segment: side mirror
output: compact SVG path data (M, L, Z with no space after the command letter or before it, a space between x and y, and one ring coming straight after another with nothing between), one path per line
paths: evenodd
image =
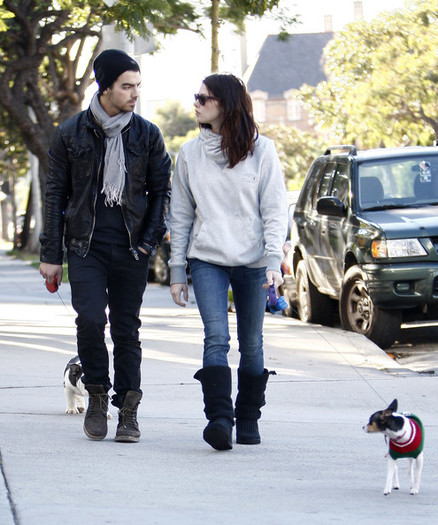
M344 205L337 197L330 196L326 196L318 199L316 209L319 214L323 215L336 216L341 217L346 216L346 209Z

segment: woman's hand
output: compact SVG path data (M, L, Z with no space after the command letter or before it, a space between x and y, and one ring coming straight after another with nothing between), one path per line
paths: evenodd
M173 300L176 304L180 306L185 307L188 300L188 285L185 283L175 283L170 285L170 292Z
M281 273L276 271L271 270L267 270L269 271L266 271L266 276L267 282L262 287L268 290L271 285L274 285L277 295L278 293L278 288L284 283Z

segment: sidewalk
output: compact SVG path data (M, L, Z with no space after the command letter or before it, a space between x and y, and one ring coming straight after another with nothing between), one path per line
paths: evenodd
M9 258L0 250L0 519L0 525L144 525L294 524L361 523L430 523L438 517L438 477L437 378L403 368L363 336L266 314L265 335L266 367L278 373L270 378L260 428L263 442L257 446L235 445L232 451L216 452L201 440L205 423L200 384L192 377L201 364L202 326L193 300L186 310L173 305L168 288L149 284L143 307L141 336L144 350L142 370L143 399L138 412L142 436L139 444L114 443L117 416L114 408L107 438L101 442L88 441L82 429L83 415L66 415L62 379L65 364L75 353L75 325L68 284L60 286L60 294L48 294L37 271L25 263ZM411 411L422 417L426 431L425 462L419 496L409 496L408 462L399 461L401 489L384 498L382 493L386 475L385 442L382 436L364 434L362 428L371 413L384 407L397 397L400 411ZM238 362L237 343L234 337L230 357L234 381ZM235 318L230 314L230 327L235 333Z

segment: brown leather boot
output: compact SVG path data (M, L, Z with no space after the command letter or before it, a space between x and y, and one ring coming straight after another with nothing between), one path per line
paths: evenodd
M89 402L84 421L84 431L88 438L92 440L103 440L107 434L108 395L103 386L101 385L84 385L89 394Z
M135 443L139 441L141 435L137 420L137 412L138 406L142 397L142 394L136 391L127 391L123 405L123 406L119 411L119 420L115 440L117 442L131 442Z

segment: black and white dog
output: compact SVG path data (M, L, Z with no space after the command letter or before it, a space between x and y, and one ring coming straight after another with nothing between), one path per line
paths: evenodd
M75 355L67 364L64 371L64 390L67 406L65 412L67 414L77 414L85 412L85 397L88 397L88 393L83 383L82 378L83 375L82 368L79 357ZM108 412L107 416L108 420L112 418L111 414Z
M372 414L367 425L363 427L364 431L368 433L382 432L389 438L389 444L387 477L384 492L384 496L390 494L392 489L398 490L400 486L398 476L398 471L396 460L402 458L409 458L410 463L409 472L411 483L410 495L418 495L423 464L424 430L421 420L413 414L409 413L397 413L398 402L396 398L386 409L376 412Z

